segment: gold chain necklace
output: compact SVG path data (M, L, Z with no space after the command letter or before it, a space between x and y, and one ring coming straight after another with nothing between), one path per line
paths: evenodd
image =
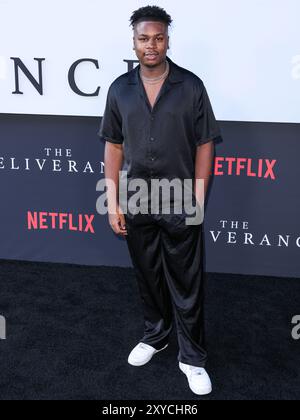
M165 72L161 75L157 77L153 78L149 78L142 75L141 72L141 68L140 71L140 75L143 81L149 84L156 84L160 82L165 78L167 77L169 70L169 64L167 60L166 63L166 68Z

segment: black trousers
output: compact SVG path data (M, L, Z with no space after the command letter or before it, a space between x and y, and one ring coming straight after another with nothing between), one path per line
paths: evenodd
M126 240L136 275L144 312L144 335L141 341L158 349L162 348L167 343L175 321L179 348L178 360L189 365L204 367L207 359L204 341L203 292L203 224L188 226L185 222L185 214L135 214L127 213L125 217L128 234Z

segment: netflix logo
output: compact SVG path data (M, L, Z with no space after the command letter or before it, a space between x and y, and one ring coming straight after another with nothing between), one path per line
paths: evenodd
M77 232L90 233L94 234L95 230L93 226L93 222L95 217L94 215L80 214L76 215L69 213L48 212L28 211L27 214L27 226L28 230L60 230Z
M244 158L228 157L216 157L215 161L214 172L215 176L243 176L264 179L276 180L275 165L277 164L277 160L263 159Z

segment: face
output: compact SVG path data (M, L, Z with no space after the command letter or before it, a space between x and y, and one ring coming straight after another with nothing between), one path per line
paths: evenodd
M134 39L133 37L135 53L141 64L148 67L155 67L159 65L164 62L166 58L167 50L169 46L168 25L162 22L154 22L147 21L143 22L140 22L135 25L134 32Z

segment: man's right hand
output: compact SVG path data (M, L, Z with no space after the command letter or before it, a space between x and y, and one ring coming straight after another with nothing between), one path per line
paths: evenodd
M120 208L120 206L119 205L115 213L109 213L109 223L114 232L118 235L125 236L128 234L126 227L125 217Z

